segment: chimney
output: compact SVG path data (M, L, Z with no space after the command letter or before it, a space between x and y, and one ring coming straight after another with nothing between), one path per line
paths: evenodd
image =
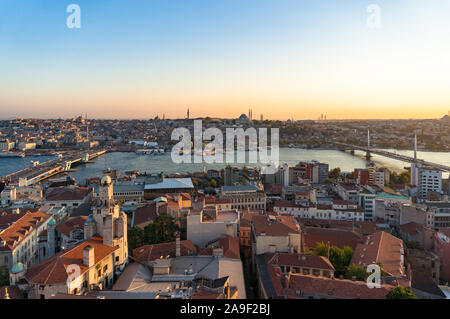
M83 264L88 267L90 268L90 267L94 266L95 262L94 255L94 249L92 246L88 245L83 250Z
M177 233L176 238L176 257L180 257L181 255L181 246L180 235L181 234Z
M234 228L232 224L228 224L226 227L226 232L227 236L234 237Z

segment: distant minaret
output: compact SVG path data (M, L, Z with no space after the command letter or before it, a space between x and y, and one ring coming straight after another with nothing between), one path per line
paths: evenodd
M190 111L188 107L187 112L187 118L189 121L190 115Z
M261 114L260 117L260 121L263 122L263 114Z
M369 150L370 146L370 131L368 128L367 133L367 147Z

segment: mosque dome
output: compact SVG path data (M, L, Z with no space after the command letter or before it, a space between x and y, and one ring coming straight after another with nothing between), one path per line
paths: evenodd
M10 271L13 274L17 274L25 270L24 266L23 264L19 262L19 263L14 264Z
M103 176L101 180L101 184L105 186L111 184L112 181L110 176L104 175L106 176Z
M247 121L248 120L248 116L245 114L241 114L241 115L238 119L238 120L243 121Z

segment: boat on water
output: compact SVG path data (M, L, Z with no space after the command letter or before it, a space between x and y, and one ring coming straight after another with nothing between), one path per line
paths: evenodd
M0 152L0 158L23 158L25 157L25 153L21 152Z
M150 149L138 149L140 150L136 150L135 153L139 155L149 155L153 154L154 150Z
M165 153L164 149L140 149L135 151L135 153L139 155L161 155Z

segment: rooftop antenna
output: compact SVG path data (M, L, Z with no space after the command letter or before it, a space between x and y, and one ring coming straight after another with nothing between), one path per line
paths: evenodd
M105 155L105 173L109 171L107 158Z

